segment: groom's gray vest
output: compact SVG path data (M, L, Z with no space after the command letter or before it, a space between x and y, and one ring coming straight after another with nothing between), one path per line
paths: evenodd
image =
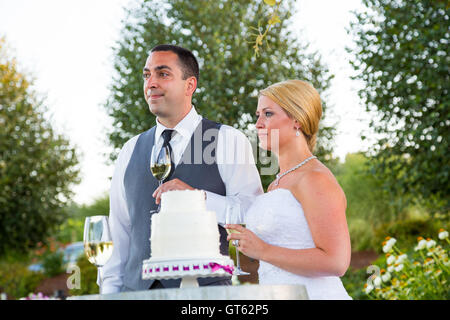
M141 280L142 261L150 258L151 215L149 212L157 208L152 194L158 186L158 182L152 175L150 171L150 157L155 138L155 126L139 136L125 173L124 182L125 191L131 226L128 260L125 265L123 281L124 290L146 290L151 286L154 280ZM194 188L209 191L224 196L226 192L225 185L221 178L215 158L218 134L221 125L204 118L195 131L180 161L170 179L178 178ZM228 256L228 245L226 230L218 225L220 236L220 253ZM199 278L199 285L204 285L230 278ZM181 279L161 281L164 287L179 287ZM207 130L207 135L204 135Z

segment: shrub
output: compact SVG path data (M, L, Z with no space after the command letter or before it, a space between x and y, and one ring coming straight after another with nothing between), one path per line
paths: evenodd
M64 254L61 250L59 250L55 252L49 252L45 254L44 253L42 264L44 271L45 276L49 277L53 277L62 273L64 273L64 264L63 260Z
M367 273L366 273L365 269L357 269L349 268L346 273L341 279L344 286L348 294L355 300L368 300L369 298L365 293L361 291L361 283L366 281L367 277Z
M388 234L392 237L398 239L402 239L402 245L405 247L413 247L416 243L416 239L420 236L427 238L430 238L437 233L440 227L439 222L431 219L416 218L410 219L396 221L388 223L381 224L378 228L375 229L374 236L374 241L379 244L383 242L386 234ZM376 248L378 252L382 252L379 246Z
M364 286L364 292L372 299L442 299L446 300L450 299L450 263L448 255L449 245L448 232L442 229L438 233L439 243L431 238L425 239L419 236L417 244L408 254L401 252L395 245L397 239L388 237L383 243L382 249L386 254L386 261L376 274L374 274Z
M30 292L34 292L38 286L44 278L44 274L30 271L27 268L27 264L23 262L11 262L9 261L0 263L0 292L6 293L9 299L17 298L16 299L26 296Z
M80 269L80 289L71 289L69 292L70 295L78 295L99 294L99 288L96 282L97 280L97 268L87 260L86 256L82 255L77 261L77 265Z
M361 250L374 249L377 244L373 242L374 236L374 230L381 224L391 222L401 218L399 213L397 212L392 204L393 200L390 195L383 190L382 183L374 175L370 173L367 165L370 163L370 159L361 154L347 154L344 164L340 164L333 169L335 176L345 193L347 201L347 208L346 213L353 250L357 251Z

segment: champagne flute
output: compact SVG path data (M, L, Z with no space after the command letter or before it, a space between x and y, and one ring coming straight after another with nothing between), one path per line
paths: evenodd
M152 149L150 165L150 169L154 177L158 180L159 186L161 186L163 180L167 178L171 170L171 164L170 151L167 145L163 146L159 149L155 144ZM150 213L156 213L160 211L161 202L159 204L157 210L150 211Z
M85 218L84 233L84 250L88 260L98 268L104 266L111 256L113 249L113 244L109 226L109 221L108 216L91 216Z
M240 208L240 204L227 204L226 211L226 224L238 224L246 228L246 225L242 216ZM243 271L240 266L240 261L238 245L238 240L234 240L233 243L236 249L236 263L237 265L233 275L249 275L250 273ZM235 230L227 229L226 230L228 234L235 233L239 232Z

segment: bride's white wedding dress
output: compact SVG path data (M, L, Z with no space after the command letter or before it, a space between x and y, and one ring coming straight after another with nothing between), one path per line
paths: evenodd
M279 188L258 196L247 212L245 217L245 221L248 228L264 241L272 245L293 249L301 249L316 248L301 205L288 189ZM335 300L348 299L352 299L347 293L339 277L332 276L328 277L308 277L297 275L279 268L261 260L258 271L259 279L259 284L302 284L306 286L307 291L309 298L314 300L323 299Z

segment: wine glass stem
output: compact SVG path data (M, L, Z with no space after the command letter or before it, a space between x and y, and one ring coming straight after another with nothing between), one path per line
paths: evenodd
M161 206L161 198L157 208L157 212L160 212ZM163 181L162 180L158 180L159 186L160 187L163 183Z
M237 247L236 248L236 255L237 269L240 270L240 264L239 251Z
M100 268L102 266L100 266L96 264L95 265L97 268L97 273L99 285L99 294L103 293L102 292L102 285L103 287L102 279L103 281L102 276Z

